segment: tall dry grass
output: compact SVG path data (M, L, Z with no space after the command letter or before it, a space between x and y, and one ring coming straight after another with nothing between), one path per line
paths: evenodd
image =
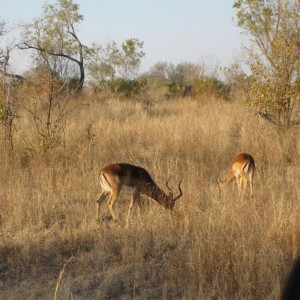
M44 154L39 147L33 124L25 113L19 120L14 138L16 151L8 158L1 152L3 165L1 177L0 226L0 299L105 299L278 299L284 279L299 251L300 241L299 217L300 209L299 168L300 156L297 129L281 133L240 104L209 99L205 102L192 99L185 99L146 104L128 101L81 99L73 108L65 127L65 145ZM99 195L98 173L100 168L112 162L127 162L144 166L162 189L168 176L172 174L172 184L176 190L179 178L183 177L183 195L174 208L173 218L157 204L143 197L147 204L143 210L134 209L129 228L125 227L125 216L129 203L129 193L122 193L115 207L120 219L118 223L107 220L108 210L106 206L102 206L102 222L96 223L96 200ZM252 153L256 163L253 200L247 194L244 199L239 199L234 182L220 197L215 178L226 174L231 158L241 152Z

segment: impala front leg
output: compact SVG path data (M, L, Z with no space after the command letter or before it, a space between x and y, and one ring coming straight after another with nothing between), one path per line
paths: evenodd
M118 197L119 193L120 192L115 192L117 193L112 193L111 197L110 198L108 203L108 207L110 211L112 217L114 221L117 221L117 219L116 215L114 211L114 205Z
M96 207L97 215L97 220L99 220L100 216L100 208L101 204L105 199L109 193L106 191L102 192L102 193L97 201L97 209Z
M139 200L139 192L134 190L132 196L129 207L126 220L127 224L128 227L129 222L130 214L131 216L131 211L134 206L135 203L138 198Z

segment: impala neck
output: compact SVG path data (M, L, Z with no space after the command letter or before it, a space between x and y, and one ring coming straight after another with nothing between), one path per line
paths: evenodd
M233 172L231 170L227 175L223 182L222 183L224 187L230 183L230 182L234 180L235 176Z
M159 204L168 209L170 208L167 194L162 190L153 182L152 184L148 183L144 191L144 195L145 194L153 199L159 203Z

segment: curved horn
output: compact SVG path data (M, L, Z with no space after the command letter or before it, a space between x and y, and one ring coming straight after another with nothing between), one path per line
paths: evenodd
M182 178L179 182L178 188L180 193L179 194L178 196L173 199L173 203L174 202L180 198L183 194L183 193L181 189Z
M171 177L171 175L166 182L166 186L171 193L172 191L172 190L169 186L168 184Z

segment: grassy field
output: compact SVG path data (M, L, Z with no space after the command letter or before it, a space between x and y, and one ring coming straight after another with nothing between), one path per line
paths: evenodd
M5 156L2 144L0 151L2 164L0 182L0 299L258 299L278 299L286 276L299 253L300 245L300 158L299 127L281 133L238 102L229 103L212 99L201 100L185 99L156 102L148 104L132 101L82 99L74 107L67 120L64 134L65 146L44 153L40 150L35 128L31 120L25 113L17 122L14 137L15 151L9 158ZM171 184L176 194L178 182L182 177L183 196L174 206L173 217L155 202L144 197L145 205L141 212L135 206L128 229L125 221L130 195L126 192L122 193L116 205L116 211L121 221L116 223L108 219L108 208L103 204L101 222L96 222L96 201L100 194L98 176L100 168L115 162L128 162L146 168L160 187L166 190L165 181L172 174ZM243 200L238 197L236 184L232 183L220 196L215 177L224 177L228 170L230 160L241 151L249 153L255 158L254 197L250 198L248 190Z

